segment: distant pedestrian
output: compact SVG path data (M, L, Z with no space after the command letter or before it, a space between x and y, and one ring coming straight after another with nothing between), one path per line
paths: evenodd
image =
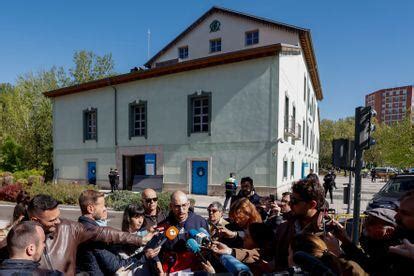
M326 197L328 192L329 192L331 205L332 203L333 205L333 197L332 192L334 187L336 187L335 180L336 176L332 170L331 169L328 173L328 174L325 175L324 180L323 186L325 191L325 199Z
M113 168L110 168L110 173L109 171L108 177L111 188L111 192L114 192L115 188L115 174Z
M371 182L376 182L376 172L375 168L372 168L371 171L370 175L371 173Z
M236 177L235 173L230 173L230 177L225 180L225 197L226 197L223 205L223 211L225 211L227 210L227 206L232 197L236 195L236 193L238 185L237 181L235 177Z
M120 178L119 174L118 169L115 169L114 172L114 188L115 190L119 190L119 178Z

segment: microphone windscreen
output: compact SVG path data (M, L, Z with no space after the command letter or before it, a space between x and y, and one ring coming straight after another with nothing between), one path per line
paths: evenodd
M187 247L191 252L197 254L195 253L199 253L201 249L200 250L200 246L194 239L190 238L191 239L188 239L186 243Z
M250 272L250 270L248 266L238 260L233 256L228 254L224 254L226 255L221 255L220 259L220 263L228 270L228 272L235 274L242 272Z
M210 234L205 228L201 227L198 229L199 232L205 234L210 240Z
M178 236L179 232L178 228L174 226L171 226L167 228L165 232L165 236L168 238L166 239L173 240Z
M197 236L200 232L198 230L194 229L190 229L188 232L191 238L193 238L197 237Z

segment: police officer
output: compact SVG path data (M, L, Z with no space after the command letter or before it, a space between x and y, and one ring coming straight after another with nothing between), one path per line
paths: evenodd
M227 206L231 198L236 195L237 185L238 187L237 181L235 178L235 173L230 173L230 177L225 180L225 198L226 196L223 206L223 211L225 211L227 210Z
M336 176L332 170L330 170L327 175L326 174L324 178L324 182L323 186L325 191L325 199L329 190L329 192L330 196L331 204L333 204L333 200L332 191L334 187L336 188L335 180Z

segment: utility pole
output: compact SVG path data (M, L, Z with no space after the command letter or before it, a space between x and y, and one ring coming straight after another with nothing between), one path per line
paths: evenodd
M352 234L353 242L356 246L359 241L360 213L361 187L361 172L363 161L363 151L370 148L371 146L375 144L375 140L371 137L371 133L375 130L375 126L372 124L371 119L376 116L376 111L370 106L366 107L357 107L355 110L355 150L356 154L355 165L355 176L354 199L353 222L353 229Z

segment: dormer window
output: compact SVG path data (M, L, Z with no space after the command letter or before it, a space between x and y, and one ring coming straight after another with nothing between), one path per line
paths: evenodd
M188 46L182 46L184 47L179 47L178 49L178 53L179 59L187 59L188 57Z
M216 39L210 40L210 53L219 52L221 51L221 38Z
M250 31L245 33L245 42L246 46L257 44L259 43L259 31L257 30L253 30L255 31Z

